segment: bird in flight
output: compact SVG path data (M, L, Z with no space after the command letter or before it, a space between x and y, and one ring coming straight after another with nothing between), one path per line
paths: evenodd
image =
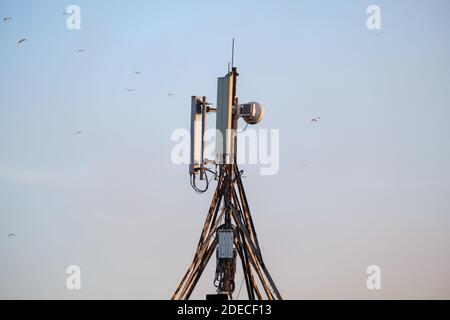
M9 235L8 233L8 237L15 237L15 234L14 233L10 233Z
M137 89L130 88L126 88L125 90L129 92L133 92Z
M12 17L11 16L3 18L4 23L5 22L9 22L8 21L12 20Z
M84 132L80 130L76 131L77 136L78 135L80 135Z
M168 96L174 96L176 94L172 93L168 93Z
M17 46L19 46L29 40L25 38L23 38L21 39L17 42Z
M133 71L131 72L137 75L139 75L143 72L139 71Z
M313 123L316 123L320 121L320 119L322 118L319 117L311 119L312 124Z
M88 50L82 49L77 50L78 53L83 53L87 51Z

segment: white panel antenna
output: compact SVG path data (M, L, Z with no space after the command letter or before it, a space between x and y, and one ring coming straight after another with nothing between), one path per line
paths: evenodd
M200 152L201 150L200 131L201 121L200 123L201 117L201 104L202 98L197 96L191 96L191 126L190 130L191 140L190 161L189 172L191 174L196 174L200 168L201 164L201 156Z
M217 101L216 130L216 160L218 164L228 164L232 163L234 156L233 140L234 136L233 123L233 78L230 74L226 76L218 78Z

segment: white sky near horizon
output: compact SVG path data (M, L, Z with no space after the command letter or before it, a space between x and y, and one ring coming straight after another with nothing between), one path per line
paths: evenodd
M190 95L206 95L215 103L217 78L226 74L232 36L236 39L235 63L239 69L238 90L240 101L262 101L266 107L265 119L256 128L280 129L280 168L275 176L260 176L258 165L242 166L247 177L244 182L265 261L284 298L291 299L450 299L450 39L449 2L444 0L352 1L105 1L24 1L0 0L0 285L0 299L169 299L192 259L214 187L202 196L195 194L189 184L187 166L171 163L172 131L190 126ZM192 298L203 299L206 293L213 293L214 261L210 262ZM71 291L66 289L66 266L76 264L82 269L82 291ZM366 29L366 8L373 3L381 7L382 33ZM382 290L369 291L366 287L366 267L375 264L382 268ZM81 30L68 30L63 12L71 3L81 6ZM239 288L242 279L239 262L236 284ZM30 40L19 47L15 43L23 37ZM319 115L322 121L313 125L310 120Z

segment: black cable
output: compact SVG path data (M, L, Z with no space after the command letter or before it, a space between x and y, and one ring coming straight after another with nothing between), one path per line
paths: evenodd
M241 170L238 172L238 176L241 177L242 177L243 173L244 175L244 170ZM233 180L234 183L237 179L237 175Z
M191 186L196 192L200 194L204 193L208 190L210 182L211 182L214 177L214 176L208 179L208 176L205 171L204 173L206 178L206 185L204 189L199 189L201 188L197 187L195 180L196 180L196 176L195 174L191 174L190 179ZM215 176L215 173L214 172L210 170L205 168L205 170L206 170L213 173Z
M206 185L204 189L202 189L198 188L195 181L196 177L196 175L195 174L191 174L191 185L194 190L198 193L200 194L206 192L209 186L209 182L207 178L206 180Z
M204 168L204 170L205 170L215 175L216 175L216 172L213 171L207 168Z
M245 278L245 274L244 276L241 283L240 288L237 295L236 300L238 299L243 285Z
M247 122L246 125L243 130L237 131L235 132L238 134L246 131L247 128L249 124Z

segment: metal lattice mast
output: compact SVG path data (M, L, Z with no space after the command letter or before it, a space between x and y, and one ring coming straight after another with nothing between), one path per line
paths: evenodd
M197 192L202 193L206 191L209 185L207 171L212 172L205 166L211 162L204 159L205 140L204 139L206 113L215 112L217 120L217 129L221 136L216 139L216 169L214 173L217 184L204 224L193 260L171 299L188 300L192 293L215 251L217 260L214 282L218 293L232 300L235 287L236 259L240 259L247 293L249 300L264 299L264 297L270 300L282 298L262 258L261 250L241 177L242 173L239 169L237 163L237 135L238 121L241 116L249 124L255 124L261 121L264 114L262 107L255 102L239 105L236 93L236 86L238 73L232 62L231 68L225 77L219 78L218 89L217 108L212 108L205 97L192 96L191 111L192 118L191 127L191 163L190 168L191 184ZM206 189L199 189L196 185L196 178L198 174L201 180L206 180ZM201 136L201 144L197 141Z

